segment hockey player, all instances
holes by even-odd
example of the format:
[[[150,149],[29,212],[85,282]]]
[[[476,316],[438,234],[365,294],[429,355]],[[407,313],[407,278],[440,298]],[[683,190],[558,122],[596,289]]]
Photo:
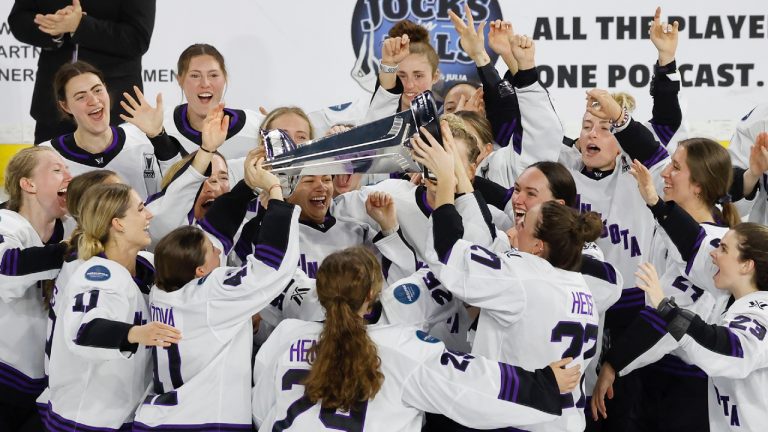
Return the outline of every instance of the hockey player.
[[[656,229],[647,258],[658,267],[665,293],[681,305],[709,319],[714,308],[725,300],[724,293],[713,285],[712,278],[716,270],[710,264],[707,253],[716,248],[728,226],[735,226],[740,220],[733,205],[725,198],[730,187],[732,170],[728,152],[714,141],[701,138],[692,138],[679,142],[671,162],[662,172],[664,183],[664,201],[657,195],[650,172],[637,161],[633,162],[632,173],[637,177],[641,196],[658,221],[660,229]],[[601,404],[617,370],[623,376],[635,369],[653,363],[633,374],[643,382],[641,402],[636,408],[634,427],[642,429],[657,429],[669,426],[671,421],[665,413],[675,412],[675,427],[705,430],[707,425],[700,415],[706,403],[703,390],[706,385],[706,376],[697,368],[691,366],[674,355],[669,355],[677,345],[672,338],[654,331],[647,311],[643,311],[622,337],[614,339],[601,370],[593,404]]]
[[[137,191],[143,200],[157,191],[163,168],[172,163],[177,152],[175,143],[165,134],[146,136],[131,125],[129,133],[125,127],[110,127],[109,122],[110,97],[100,71],[83,61],[63,65],[56,74],[54,85],[60,110],[78,125],[74,133],[57,137],[41,145],[53,147],[68,163],[69,168],[74,175],[97,169],[109,169],[115,171],[123,180]],[[136,122],[147,122],[162,109],[162,105],[152,108],[138,91],[137,95],[143,108],[132,113]],[[131,98],[135,109],[139,108],[138,103]]]
[[[447,350],[439,340],[415,328],[395,325],[366,325],[363,316],[374,302],[381,282],[381,270],[375,257],[367,249],[351,248],[329,255],[320,267],[317,282],[318,296],[327,313],[325,322],[283,321],[257,355],[254,367],[253,420],[261,431],[282,430],[421,431],[423,411],[444,413],[468,425],[487,428],[530,424],[552,419],[561,412],[558,392],[576,385],[578,368],[560,369],[570,358],[554,363],[550,367],[529,372],[512,365],[491,361],[483,357]],[[563,385],[563,374],[568,384]]]
[[[742,223],[727,232],[717,248],[711,252],[711,258],[717,269],[714,279],[715,286],[730,293],[730,298],[717,306],[715,323],[709,324],[699,315],[677,305],[673,297],[664,297],[664,289],[652,265],[646,264],[638,270],[639,285],[649,296],[651,306],[655,309],[652,319],[658,331],[670,334],[679,344],[677,352],[687,361],[700,367],[708,374],[709,429],[713,431],[759,431],[764,429],[764,414],[768,408],[768,401],[763,397],[768,378],[768,348],[765,337],[768,326],[768,280],[766,273],[768,262],[768,228],[754,223]]]
[[[532,163],[539,161],[557,161],[561,147],[546,144],[562,142],[563,129],[550,101],[549,94],[538,81],[538,75],[535,64],[535,44],[528,36],[512,34],[511,27],[492,25],[488,36],[490,45],[498,52],[508,51],[515,59],[518,69],[514,74],[510,71],[509,80],[502,80],[485,50],[484,22],[475,27],[469,6],[464,4],[466,23],[454,13],[450,12],[452,22],[456,30],[461,36],[461,46],[474,61],[483,84],[485,108],[497,142],[502,147],[486,157],[476,168],[477,175],[490,180],[506,188],[511,188],[518,176]]]
[[[41,281],[55,278],[61,268],[66,244],[60,243],[64,235],[64,228],[60,219],[66,215],[66,193],[71,177],[64,160],[48,147],[34,147],[21,150],[11,158],[5,173],[5,191],[9,198],[5,209],[0,209],[0,317],[5,329],[0,336],[0,430],[15,430],[25,427],[40,428],[33,402],[46,385],[44,370],[45,309],[40,289]]]
[[[177,67],[178,81],[187,103],[176,106],[171,112],[166,113],[163,124],[165,132],[178,140],[183,148],[185,154],[193,152],[201,146],[204,120],[212,109],[221,103],[226,87],[228,78],[224,58],[216,48],[207,44],[193,44],[185,49],[179,57]],[[226,159],[230,159],[243,157],[256,146],[260,135],[259,126],[263,118],[261,114],[248,110],[225,108],[225,114],[231,118],[226,139],[220,150]]]
[[[598,328],[598,309],[607,309],[602,299],[592,294],[582,275],[576,272],[581,266],[581,253],[585,240],[595,239],[602,229],[599,217],[590,212],[579,215],[573,210],[551,200],[527,211],[518,240],[521,251],[511,250],[500,256],[481,246],[462,240],[463,224],[453,205],[456,181],[451,169],[454,147],[447,124],[442,123],[443,147],[428,134],[429,145],[420,139],[412,140],[416,159],[434,172],[438,178],[437,207],[432,216],[434,245],[429,264],[435,275],[450,292],[469,304],[481,308],[472,352],[490,358],[531,367],[534,363],[569,357],[585,368],[596,351]],[[561,396],[564,411],[560,419],[528,428],[534,430],[583,430],[585,423],[582,411],[585,405],[585,392],[581,389]]]
[[[179,228],[164,238],[156,247],[157,282],[150,295],[151,320],[172,325],[188,336],[180,342],[165,349],[152,348],[154,375],[151,391],[137,411],[134,431],[163,430],[183,428],[194,430],[225,428],[229,430],[251,430],[250,384],[252,335],[251,316],[268,304],[282,289],[293,275],[299,254],[298,225],[299,208],[282,202],[282,192],[278,178],[262,168],[262,159],[249,166],[245,174],[249,187],[262,189],[270,194],[270,202],[264,214],[254,252],[243,267],[219,267],[219,252],[200,229],[191,227]]]
[[[147,323],[149,313],[146,297],[155,278],[150,254],[138,253],[150,243],[148,227],[152,215],[144,206],[137,193],[124,184],[101,184],[88,191],[81,206],[80,221],[82,232],[78,242],[78,257],[84,261],[73,273],[64,291],[69,297],[59,299],[62,303],[53,334],[49,372],[50,399],[46,421],[50,429],[66,429],[110,431],[129,428],[136,407],[150,380],[148,351],[138,345],[167,347],[181,339],[181,334],[171,326],[156,322]]]

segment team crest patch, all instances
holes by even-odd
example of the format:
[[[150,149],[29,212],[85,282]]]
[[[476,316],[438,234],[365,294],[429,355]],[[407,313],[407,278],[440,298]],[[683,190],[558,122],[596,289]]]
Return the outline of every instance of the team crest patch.
[[[108,280],[111,276],[110,271],[106,267],[99,265],[90,267],[85,274],[85,278],[90,281],[94,281],[99,282]]]
[[[408,283],[397,286],[394,290],[394,296],[400,303],[407,304],[411,304],[415,302],[419,298],[420,294],[420,290],[418,286],[412,283]]]
[[[416,334],[417,338],[418,338],[423,341],[429,343],[437,343],[441,341],[436,337],[432,336],[425,332],[417,329]]]

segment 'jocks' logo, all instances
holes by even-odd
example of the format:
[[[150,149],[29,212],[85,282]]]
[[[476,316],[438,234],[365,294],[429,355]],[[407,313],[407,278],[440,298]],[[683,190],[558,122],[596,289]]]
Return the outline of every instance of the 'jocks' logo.
[[[450,20],[448,13],[451,9],[460,16],[464,16],[463,7],[465,1],[455,0],[358,0],[353,13],[351,30],[352,42],[357,60],[351,73],[353,78],[366,90],[370,92],[374,89],[383,40],[396,22],[405,19],[421,24],[429,30],[431,42],[435,48],[440,59],[440,68],[444,81],[477,80],[476,66],[460,47],[459,37]],[[476,22],[502,19],[501,11],[497,0],[466,0]],[[496,62],[498,56],[488,48],[486,39],[486,50],[490,56],[492,64]]]

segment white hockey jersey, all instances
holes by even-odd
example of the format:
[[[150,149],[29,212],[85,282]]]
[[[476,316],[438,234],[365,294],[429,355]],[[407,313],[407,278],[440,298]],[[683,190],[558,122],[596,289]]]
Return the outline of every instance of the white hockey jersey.
[[[292,276],[298,256],[298,207],[286,206],[275,216],[284,220],[268,227],[283,245],[259,244],[243,268],[220,267],[205,277],[193,280],[176,291],[166,292],[155,287],[151,290],[150,307],[152,320],[174,326],[182,332],[183,338],[178,344],[165,348],[152,348],[154,379],[152,389],[137,411],[134,430],[154,430],[172,426],[177,429],[183,427],[192,430],[251,430],[250,392],[252,335],[251,316],[260,310],[276,296]],[[268,212],[274,212],[278,204],[273,201]]]
[[[555,421],[528,427],[532,431],[583,431],[585,424],[583,409],[587,400],[583,389],[584,372],[597,351],[599,311],[607,309],[608,305],[597,303],[605,299],[594,296],[581,274],[555,268],[544,259],[525,253],[511,250],[499,256],[482,247],[458,239],[444,261],[437,263],[437,253],[431,252],[430,266],[444,286],[460,299],[481,309],[472,351],[476,354],[530,369],[537,364],[544,364],[570,356],[582,369],[582,385],[570,393],[561,395],[563,415]]]
[[[390,325],[368,326],[368,334],[377,346],[385,381],[375,398],[357,404],[347,413],[322,409],[308,400],[300,383],[310,370],[306,359],[309,348],[316,342],[322,329],[322,324],[287,319],[278,326],[257,355],[254,367],[253,412],[254,421],[261,431],[284,430],[306,431],[341,430],[376,432],[381,431],[421,431],[423,411],[442,413],[468,426],[482,428],[526,425],[551,420],[560,408],[556,395],[558,391],[540,381],[542,370],[533,374],[517,367],[446,349],[439,340],[413,327]]]
[[[51,349],[48,414],[44,421],[51,430],[67,429],[110,431],[130,427],[136,408],[150,381],[151,373],[148,348],[127,342],[127,333],[132,326],[146,324],[149,314],[146,297],[154,281],[154,271],[151,253],[142,253],[137,257],[135,278],[123,266],[102,256],[95,256],[81,264],[72,275],[64,291],[70,296],[66,299],[61,299]]]
[[[373,191],[381,191],[389,193],[392,197],[395,203],[399,225],[407,243],[414,248],[418,260],[424,263],[428,247],[427,239],[431,231],[430,227],[429,216],[433,210],[427,202],[425,187],[416,185],[404,180],[391,179],[383,181],[373,186],[364,187],[357,191],[351,191],[337,197],[334,205],[334,214],[341,218],[349,218],[353,220],[362,221],[373,227],[379,227],[365,212],[365,202],[369,193]],[[481,209],[474,194],[464,194],[456,199],[455,205],[465,222],[465,236],[471,236],[473,242],[488,246],[492,244],[496,234],[487,209]],[[487,213],[488,219],[484,216],[483,211]],[[406,277],[409,273],[400,277]]]
[[[64,251],[64,244],[59,244],[63,235],[63,225],[58,221],[53,235],[47,244],[43,243],[38,234],[26,218],[13,211],[0,209],[0,324],[5,329],[0,335],[0,390],[8,396],[15,394],[24,399],[37,397],[47,384],[44,372],[46,313],[43,297],[39,282],[43,280],[54,279],[59,272]]]
[[[520,138],[519,146],[512,132],[516,127],[516,119],[506,127],[510,130],[508,143],[499,143],[505,146],[494,151],[483,160],[476,170],[476,175],[488,179],[509,189],[514,186],[516,179],[530,164],[541,161],[557,161],[562,146],[551,145],[551,143],[561,143],[564,132],[561,123],[554,109],[548,91],[537,81],[528,86],[514,89],[520,108],[520,112],[523,134]]]
[[[143,133],[127,133],[122,126],[112,127],[113,142],[102,152],[95,154],[86,151],[77,146],[73,134],[63,135],[39,145],[53,147],[67,162],[68,168],[73,176],[98,169],[108,169],[114,171],[123,181],[134,189],[144,201],[149,196],[159,191],[163,169],[173,161],[163,162],[162,168],[155,156],[153,146]]]
[[[246,156],[248,152],[257,146],[260,133],[259,128],[265,116],[253,111],[225,108],[224,113],[230,117],[229,128],[225,142],[218,150],[226,159],[233,159]],[[177,105],[172,111],[165,112],[164,127],[167,133],[177,139],[187,154],[198,150],[202,142],[201,132],[192,128],[187,118],[187,104]]]

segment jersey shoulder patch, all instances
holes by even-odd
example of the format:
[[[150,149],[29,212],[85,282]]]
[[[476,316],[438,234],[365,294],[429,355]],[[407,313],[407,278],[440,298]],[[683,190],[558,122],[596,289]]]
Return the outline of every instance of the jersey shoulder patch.
[[[111,273],[107,267],[100,265],[94,265],[86,270],[85,275],[86,280],[97,282],[105,281],[111,278]]]
[[[406,283],[400,285],[395,288],[393,294],[396,300],[403,304],[411,304],[417,301],[420,296],[420,288],[416,285],[412,283]]]
[[[427,333],[421,330],[417,330],[416,333],[417,338],[425,342],[430,343],[436,343],[440,342],[440,339],[430,335]]]

